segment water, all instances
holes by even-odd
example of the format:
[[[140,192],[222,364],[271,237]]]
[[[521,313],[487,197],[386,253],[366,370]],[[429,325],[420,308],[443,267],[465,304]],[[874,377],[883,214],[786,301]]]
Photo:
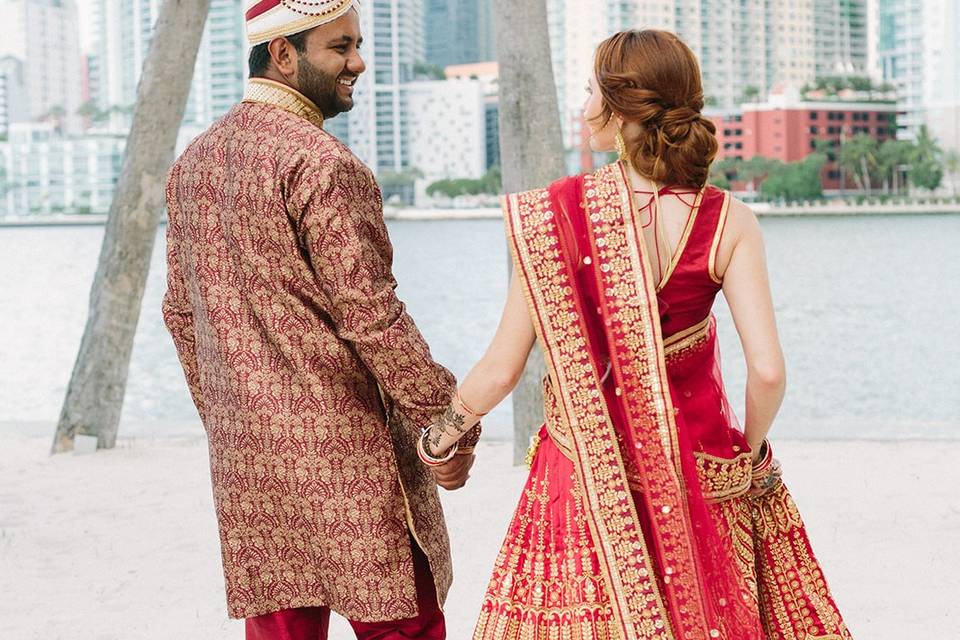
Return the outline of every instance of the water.
[[[763,218],[763,224],[779,325],[788,365],[788,394],[774,429],[778,436],[798,438],[960,438],[960,251],[960,216],[892,216],[888,217]],[[87,300],[102,237],[103,227],[0,228],[0,429],[52,435],[86,319]],[[461,378],[482,354],[497,325],[507,282],[507,250],[499,220],[400,222],[391,223],[399,291],[437,357]],[[159,316],[165,276],[162,232],[155,250],[131,365],[121,435],[155,436],[199,434],[198,424],[171,341]],[[717,305],[727,385],[735,408],[742,405],[744,371],[740,347],[723,301]],[[486,419],[488,437],[510,438],[511,413],[508,401]]]

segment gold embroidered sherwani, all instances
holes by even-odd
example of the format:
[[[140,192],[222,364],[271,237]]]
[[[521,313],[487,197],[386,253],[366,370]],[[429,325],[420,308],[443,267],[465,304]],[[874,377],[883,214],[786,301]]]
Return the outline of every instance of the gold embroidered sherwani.
[[[168,287],[162,308],[208,437],[212,480],[230,617],[249,617],[289,608],[325,605],[353,620],[370,622],[413,617],[417,610],[409,536],[411,530],[429,558],[441,603],[451,583],[449,545],[435,483],[414,453],[418,431],[448,405],[455,383],[451,373],[433,361],[426,344],[394,291],[391,246],[383,220],[381,195],[372,173],[340,142],[322,130],[320,114],[309,100],[275,83],[253,81],[246,99],[191,144],[171,169],[167,190],[169,223],[167,231]]]

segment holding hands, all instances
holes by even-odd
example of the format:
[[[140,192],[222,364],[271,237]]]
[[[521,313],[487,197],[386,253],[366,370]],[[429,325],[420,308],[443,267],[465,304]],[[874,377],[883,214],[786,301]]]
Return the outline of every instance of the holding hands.
[[[455,490],[464,486],[469,476],[469,471],[475,460],[474,447],[479,438],[480,432],[479,420],[485,414],[474,411],[465,404],[458,390],[450,404],[438,421],[429,427],[424,429],[417,443],[417,452],[421,462],[430,467],[439,485],[448,490]]]

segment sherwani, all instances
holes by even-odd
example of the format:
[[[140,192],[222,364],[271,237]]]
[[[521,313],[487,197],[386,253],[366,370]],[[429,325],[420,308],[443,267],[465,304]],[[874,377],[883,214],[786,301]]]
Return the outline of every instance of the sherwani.
[[[383,220],[381,194],[372,173],[342,143],[322,130],[320,113],[306,97],[275,83],[253,81],[247,98],[190,145],[171,169],[167,189],[167,245],[168,287],[162,309],[208,437],[210,466],[230,617],[247,617],[303,606],[326,606],[355,621],[379,621],[413,617],[417,611],[410,543],[411,534],[427,554],[441,604],[452,580],[448,538],[434,480],[414,452],[419,431],[448,406],[455,384],[452,374],[432,360],[428,347],[395,291],[391,246]]]

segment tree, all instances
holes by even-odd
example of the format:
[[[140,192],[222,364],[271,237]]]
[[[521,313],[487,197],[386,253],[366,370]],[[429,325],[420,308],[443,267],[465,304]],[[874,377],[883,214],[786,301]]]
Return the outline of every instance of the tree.
[[[871,170],[876,170],[877,164],[876,156],[878,144],[876,139],[863,132],[846,141],[841,146],[839,164],[848,174],[852,175],[859,189],[869,194],[872,183],[872,177]]]
[[[751,85],[744,88],[742,98],[742,102],[754,102],[759,98],[760,94],[760,89],[755,86]]]
[[[446,75],[445,70],[443,67],[422,62],[414,63],[413,71],[415,79],[438,80],[446,80]]]
[[[960,172],[960,151],[953,149],[944,154],[943,164],[946,174],[951,177],[951,189],[952,195],[957,196],[957,177]]]
[[[773,161],[768,164],[768,175],[761,185],[761,193],[768,199],[778,199],[790,201],[800,200],[817,199],[822,197],[822,190],[821,173],[827,157],[820,153],[812,153],[803,160],[797,162],[787,163]]]
[[[943,178],[943,167],[941,163],[942,151],[931,135],[927,126],[922,124],[918,133],[911,159],[910,180],[915,186],[933,191],[938,188]]]
[[[474,195],[485,194],[496,195],[502,193],[501,176],[499,167],[492,167],[482,178],[476,179],[463,178],[449,179],[443,179],[432,183],[425,189],[428,196],[442,195],[449,198],[453,198],[464,195]]]
[[[738,179],[748,182],[748,191],[755,191],[758,179],[762,179],[769,173],[770,168],[777,162],[760,156],[754,156],[739,164],[738,170]]]
[[[910,141],[889,139],[880,143],[876,154],[877,172],[883,184],[884,192],[888,192],[892,189],[893,193],[898,193],[901,186],[901,167],[908,164],[912,155],[914,146]]]
[[[71,450],[75,434],[96,435],[99,448],[112,448],[115,444],[133,341],[154,242],[162,209],[165,177],[173,158],[177,135],[184,114],[195,61],[211,0],[166,0],[161,9],[141,76],[131,129],[126,146],[122,171],[111,206],[96,273],[91,291],[88,319],[55,434],[52,453]]]
[[[500,66],[500,141],[504,188],[508,192],[516,192],[544,186],[565,174],[564,155],[556,90],[552,67],[545,0],[494,0],[498,60],[511,62]],[[514,422],[514,461],[519,464],[523,460],[533,429],[543,421],[543,405],[540,384],[545,368],[539,349],[535,349],[518,386],[513,394]]]

